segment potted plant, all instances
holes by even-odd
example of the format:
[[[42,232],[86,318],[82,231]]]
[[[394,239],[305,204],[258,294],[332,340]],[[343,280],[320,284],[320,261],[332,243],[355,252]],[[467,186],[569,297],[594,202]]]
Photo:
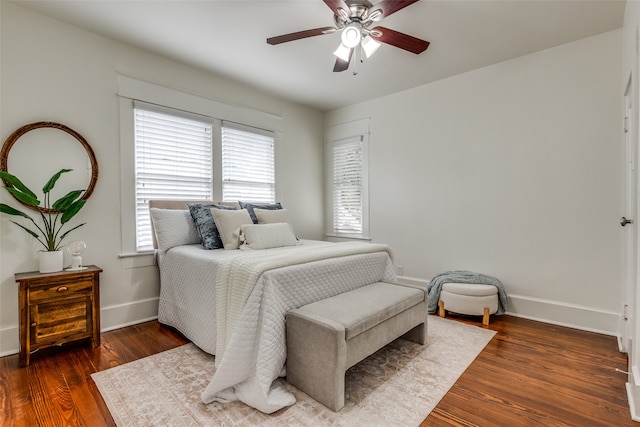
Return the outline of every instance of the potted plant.
[[[35,238],[44,248],[40,257],[40,272],[45,273],[63,270],[63,254],[60,249],[64,238],[72,231],[86,224],[84,222],[62,233],[63,226],[77,214],[87,201],[79,198],[84,190],[74,190],[52,203],[50,194],[57,181],[63,173],[70,172],[72,169],[62,169],[51,177],[42,189],[44,196],[44,203],[42,207],[36,195],[15,176],[5,171],[0,171],[0,177],[5,183],[4,188],[23,204],[35,208],[39,213],[41,225],[29,215],[6,204],[0,203],[0,213],[26,218],[34,225],[35,229],[24,226],[15,221],[11,221]]]

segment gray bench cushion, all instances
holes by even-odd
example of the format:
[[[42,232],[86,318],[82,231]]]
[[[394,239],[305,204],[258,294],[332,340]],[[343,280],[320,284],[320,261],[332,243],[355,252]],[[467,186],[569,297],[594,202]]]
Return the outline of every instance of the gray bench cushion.
[[[349,340],[411,307],[424,301],[424,292],[418,289],[383,282],[379,282],[312,303],[296,310],[302,314],[319,315],[341,323],[345,329],[345,339]]]

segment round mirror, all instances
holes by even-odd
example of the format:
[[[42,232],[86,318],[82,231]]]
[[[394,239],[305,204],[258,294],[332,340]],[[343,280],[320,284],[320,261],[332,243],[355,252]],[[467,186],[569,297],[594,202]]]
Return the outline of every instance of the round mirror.
[[[73,170],[62,175],[52,192],[51,202],[73,190],[85,189],[81,199],[88,199],[94,190],[98,177],[98,165],[94,152],[84,137],[70,128],[62,124],[54,122],[36,122],[21,127],[12,133],[5,141],[0,152],[0,170],[7,171],[17,177],[40,197],[42,193],[41,189],[53,174],[64,168]],[[37,208],[23,204],[30,209],[47,211],[43,208]],[[19,139],[21,144],[16,144]]]

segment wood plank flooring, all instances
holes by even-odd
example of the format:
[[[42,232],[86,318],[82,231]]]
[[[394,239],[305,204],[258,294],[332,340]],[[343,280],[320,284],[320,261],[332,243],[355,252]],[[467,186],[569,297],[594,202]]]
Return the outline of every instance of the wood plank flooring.
[[[496,335],[421,426],[640,426],[631,420],[625,389],[626,375],[615,369],[627,371],[627,356],[617,351],[617,338],[508,316],[492,317],[489,328],[498,331]]]
[[[614,369],[626,370],[627,357],[618,352],[616,338],[507,316],[492,317],[489,328],[497,331],[496,336],[461,377],[421,426],[640,426],[631,420],[624,386],[627,376]],[[174,330],[154,321],[103,333],[101,346],[95,349],[79,344],[70,344],[37,352],[28,367],[19,369],[17,355],[0,358],[0,426],[115,426],[114,422],[90,376],[94,372],[103,370],[185,344],[187,340]],[[476,318],[459,317],[455,320],[479,324]]]

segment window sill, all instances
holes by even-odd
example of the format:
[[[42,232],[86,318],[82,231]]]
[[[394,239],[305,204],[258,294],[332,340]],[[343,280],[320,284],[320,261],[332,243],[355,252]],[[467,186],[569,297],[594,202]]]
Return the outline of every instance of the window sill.
[[[341,239],[352,240],[357,240],[370,241],[373,239],[370,237],[348,235],[334,234],[328,233],[324,235],[329,238]]]
[[[121,267],[124,269],[129,269],[143,267],[156,266],[156,251],[148,251],[150,252],[128,253],[122,253],[117,256],[121,262]]]

